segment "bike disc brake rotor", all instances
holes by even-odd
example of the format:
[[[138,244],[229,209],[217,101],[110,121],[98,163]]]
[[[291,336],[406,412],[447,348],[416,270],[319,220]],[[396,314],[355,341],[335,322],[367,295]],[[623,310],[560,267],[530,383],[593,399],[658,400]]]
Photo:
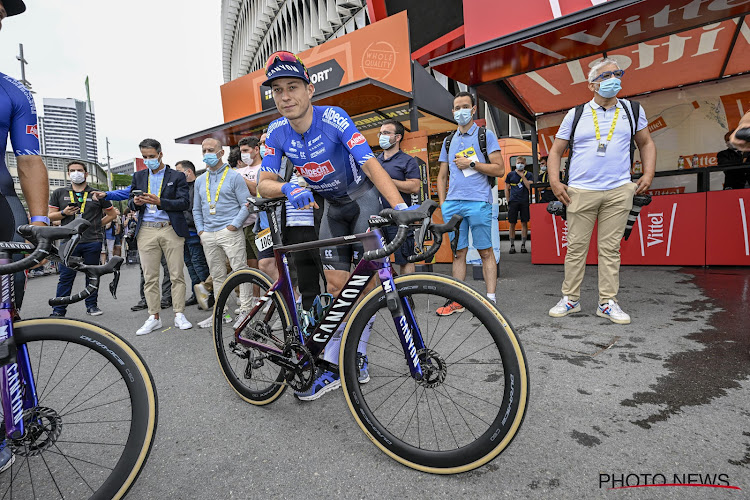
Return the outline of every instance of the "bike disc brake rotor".
[[[444,360],[436,351],[425,348],[417,352],[423,375],[422,379],[417,382],[425,388],[432,388],[442,384],[447,374],[447,366]]]
[[[34,456],[38,455],[55,443],[59,437],[62,430],[62,419],[55,410],[45,407],[38,407],[26,410],[23,416],[25,428],[25,435],[18,439],[10,440],[10,444],[15,454],[22,456]]]

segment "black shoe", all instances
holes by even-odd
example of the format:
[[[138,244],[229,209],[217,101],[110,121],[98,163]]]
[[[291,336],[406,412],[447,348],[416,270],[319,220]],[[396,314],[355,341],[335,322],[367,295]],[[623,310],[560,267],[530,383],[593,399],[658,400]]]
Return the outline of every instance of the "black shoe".
[[[197,299],[194,293],[192,296],[185,301],[185,306],[189,306],[196,305],[197,303]]]
[[[148,307],[147,303],[143,300],[141,301],[140,301],[135,305],[131,307],[132,312],[133,311],[138,311],[147,309]]]
[[[49,317],[54,318],[61,318],[66,316],[64,315],[66,314],[53,311],[49,316]]]
[[[103,314],[103,311],[101,310],[96,306],[92,306],[92,307],[87,308],[87,314],[93,316],[98,316]]]
[[[520,252],[523,253],[528,253],[528,250],[524,247],[526,246],[521,246]]]
[[[509,249],[509,254],[515,254],[516,252],[516,250],[514,246],[511,246],[510,251]]]
[[[209,308],[213,308],[213,307],[215,303],[215,298],[213,292],[209,294],[208,301]]]
[[[167,309],[172,307],[172,301],[170,300],[168,301],[162,300],[160,305],[161,309]]]

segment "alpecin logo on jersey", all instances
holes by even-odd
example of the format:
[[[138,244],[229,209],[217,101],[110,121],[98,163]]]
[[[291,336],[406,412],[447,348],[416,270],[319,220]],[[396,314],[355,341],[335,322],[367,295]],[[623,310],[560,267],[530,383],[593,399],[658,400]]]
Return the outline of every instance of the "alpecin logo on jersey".
[[[27,125],[26,128],[26,134],[30,135],[34,135],[37,139],[39,138],[38,131],[38,127],[35,123],[35,125]]]
[[[327,175],[333,173],[334,169],[329,159],[324,162],[321,164],[313,162],[309,162],[302,166],[296,167],[298,173],[305,178],[312,182],[318,183]]]
[[[350,150],[351,149],[356,146],[365,143],[366,141],[365,137],[360,133],[359,132],[355,132],[351,138],[347,143],[348,146]]]
[[[267,146],[266,145],[265,152],[265,156],[275,156],[275,148]]]

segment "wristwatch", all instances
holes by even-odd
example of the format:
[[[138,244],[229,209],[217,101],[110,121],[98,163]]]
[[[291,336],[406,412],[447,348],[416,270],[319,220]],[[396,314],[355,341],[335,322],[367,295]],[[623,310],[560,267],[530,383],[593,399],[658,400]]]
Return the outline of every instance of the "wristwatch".
[[[472,161],[471,161],[469,165],[470,168],[474,169],[476,165],[476,162]]]

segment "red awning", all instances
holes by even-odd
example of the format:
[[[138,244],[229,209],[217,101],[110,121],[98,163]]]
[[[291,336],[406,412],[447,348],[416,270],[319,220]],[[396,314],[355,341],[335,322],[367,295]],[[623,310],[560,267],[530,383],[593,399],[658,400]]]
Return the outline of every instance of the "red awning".
[[[564,110],[590,98],[591,94],[587,87],[588,65],[605,55],[616,58],[626,72],[623,82],[623,96],[632,95],[722,78],[729,75],[750,71],[750,25],[745,17],[750,7],[750,1],[711,0],[613,0],[587,9],[431,60],[431,65],[435,70],[463,83],[476,87],[480,96],[515,115],[528,120],[536,114]],[[466,33],[478,27],[470,26],[467,15]]]

